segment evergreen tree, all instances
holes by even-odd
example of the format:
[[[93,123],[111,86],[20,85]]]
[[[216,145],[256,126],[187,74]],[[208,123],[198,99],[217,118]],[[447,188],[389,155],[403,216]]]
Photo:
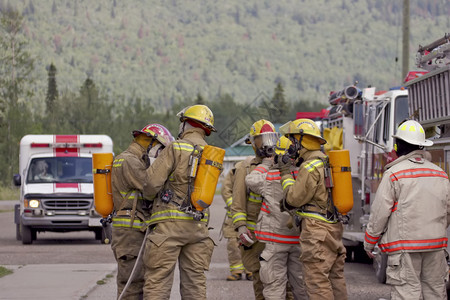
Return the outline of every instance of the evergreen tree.
[[[195,104],[199,104],[204,105],[205,103],[205,101],[200,93],[198,93],[196,98],[195,100]]]
[[[270,101],[263,101],[263,106],[267,111],[269,118],[272,123],[284,123],[288,121],[292,118],[290,114],[290,108],[291,110],[290,104],[286,100],[284,94],[284,89],[281,83],[282,82],[278,82],[274,90],[274,95]]]
[[[56,76],[57,70],[53,63],[52,62],[48,68],[48,86],[46,98],[47,113],[48,115],[52,115],[54,111],[54,105],[58,98],[58,92],[56,80]]]
[[[57,8],[55,0],[54,0],[52,6],[52,15],[53,15],[57,12]]]

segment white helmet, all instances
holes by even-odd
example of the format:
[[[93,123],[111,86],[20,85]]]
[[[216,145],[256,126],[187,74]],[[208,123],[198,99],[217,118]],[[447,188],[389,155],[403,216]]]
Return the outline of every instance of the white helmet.
[[[421,146],[430,146],[434,144],[431,140],[425,139],[425,133],[423,127],[416,121],[412,120],[408,120],[399,126],[395,135],[392,136],[395,138],[400,139],[410,144]]]

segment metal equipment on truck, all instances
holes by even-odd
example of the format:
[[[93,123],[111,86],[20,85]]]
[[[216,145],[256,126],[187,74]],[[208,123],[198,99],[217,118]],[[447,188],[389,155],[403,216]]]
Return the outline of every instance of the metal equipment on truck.
[[[113,152],[113,144],[111,138],[105,135],[26,135],[20,140],[19,173],[14,176],[14,184],[20,187],[20,204],[16,205],[15,211],[16,237],[24,244],[29,244],[37,238],[37,232],[48,231],[61,232],[86,230],[95,232],[95,239],[104,241],[106,230],[100,222],[101,216],[94,211],[93,188],[92,153],[107,152]]]

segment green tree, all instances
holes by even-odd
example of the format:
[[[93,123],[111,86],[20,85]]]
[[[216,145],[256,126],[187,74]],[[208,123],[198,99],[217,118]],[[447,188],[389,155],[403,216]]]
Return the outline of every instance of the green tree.
[[[291,105],[286,101],[284,93],[284,89],[280,81],[275,87],[273,96],[270,101],[263,101],[262,105],[267,111],[269,119],[272,123],[284,123],[291,119],[290,113],[291,109]]]
[[[53,63],[52,62],[48,68],[48,86],[46,98],[46,102],[47,114],[52,115],[54,111],[54,105],[58,98],[58,91],[57,87],[56,76],[57,70]]]
[[[68,116],[68,122],[73,134],[109,134],[109,129],[113,120],[111,113],[111,105],[107,103],[106,99],[101,96],[93,80],[88,77],[84,82],[80,89],[78,97],[68,103],[62,103],[66,110],[63,115]]]
[[[205,105],[205,101],[203,97],[200,93],[198,93],[196,98],[195,100],[195,104],[200,104]]]
[[[14,9],[9,8],[1,11],[0,20],[0,105],[0,140],[5,141],[0,144],[0,153],[4,159],[0,163],[0,169],[3,171],[0,180],[3,184],[11,182],[12,173],[17,170],[18,160],[18,152],[16,148],[22,136],[25,134],[33,131],[33,124],[31,112],[26,104],[26,97],[31,96],[31,92],[26,90],[25,83],[31,81],[29,74],[33,69],[33,60],[26,49],[27,41],[21,33],[23,25],[23,16]]]

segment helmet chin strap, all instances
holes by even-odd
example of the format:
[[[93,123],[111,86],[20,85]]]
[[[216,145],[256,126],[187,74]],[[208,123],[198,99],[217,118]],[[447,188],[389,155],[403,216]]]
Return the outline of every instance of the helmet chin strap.
[[[184,122],[180,123],[179,130],[178,138],[182,138],[181,137],[184,133],[185,131],[190,129],[195,128],[195,127],[188,123],[189,122],[183,121]]]
[[[182,122],[181,122],[179,126],[178,135],[178,136],[176,137],[181,138],[182,134],[184,133],[185,129],[186,122],[184,121]]]

